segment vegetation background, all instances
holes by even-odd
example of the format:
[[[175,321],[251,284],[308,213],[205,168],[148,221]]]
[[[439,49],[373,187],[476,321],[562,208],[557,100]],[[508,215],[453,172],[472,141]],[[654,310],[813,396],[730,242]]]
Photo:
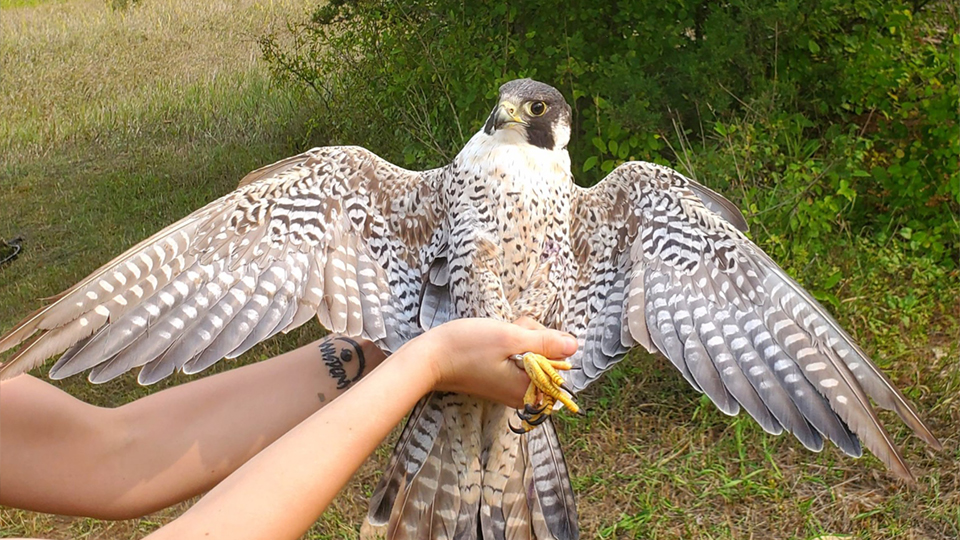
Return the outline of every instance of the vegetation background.
[[[957,70],[960,48],[960,15],[954,2],[866,0],[775,1],[711,0],[568,2],[557,8],[534,2],[432,0],[410,3],[290,0],[189,1],[183,0],[0,0],[0,108],[0,239],[24,236],[24,251],[14,263],[0,268],[0,330],[6,327],[128,246],[232,188],[244,172],[317,144],[360,144],[413,169],[447,161],[486,118],[501,82],[526,75],[558,86],[574,107],[576,124],[570,148],[577,177],[592,184],[623,160],[640,159],[667,164],[725,194],[744,208],[755,240],[823,302],[925,414],[946,448],[931,454],[894,421],[887,424],[921,479],[917,489],[899,485],[874,457],[853,461],[831,448],[814,455],[787,437],[768,437],[747,417],[728,418],[695,394],[663,359],[636,352],[581,397],[586,413],[560,421],[586,538],[812,538],[832,533],[864,538],[960,538],[960,365],[960,272],[960,156]],[[137,538],[176,516],[185,506],[139,520],[112,523],[0,509],[0,536]],[[306,537],[353,538],[389,446],[383,447]],[[145,390],[131,376],[94,388],[81,378],[57,384],[85,400],[112,407],[189,378],[180,376]],[[314,338],[319,330],[311,327],[264,345],[239,360],[248,363]]]

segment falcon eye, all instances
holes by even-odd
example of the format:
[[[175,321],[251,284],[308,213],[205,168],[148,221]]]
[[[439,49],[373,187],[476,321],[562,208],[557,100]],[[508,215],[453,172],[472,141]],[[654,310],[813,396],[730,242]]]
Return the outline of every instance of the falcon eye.
[[[547,105],[542,101],[537,101],[531,103],[527,105],[528,113],[532,116],[536,117],[541,116],[545,113],[547,109]]]

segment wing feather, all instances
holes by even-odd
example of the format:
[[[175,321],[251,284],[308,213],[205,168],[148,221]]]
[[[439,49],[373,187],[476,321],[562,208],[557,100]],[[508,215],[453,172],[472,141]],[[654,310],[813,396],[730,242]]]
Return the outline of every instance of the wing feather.
[[[152,383],[179,369],[193,374],[226,356],[234,357],[278,332],[292,329],[316,315],[329,330],[368,338],[391,351],[420,331],[416,316],[424,257],[437,250],[430,244],[443,241],[442,208],[436,196],[447,170],[414,172],[395,167],[360,147],[317,148],[253,172],[235,190],[145,240],[102,267],[0,337],[0,352],[24,344],[0,369],[0,380],[31,369],[47,358],[67,350],[50,373],[58,379],[92,368],[91,381],[102,382],[141,365],[141,383]]]
[[[732,318],[728,310],[714,308],[701,296],[696,296],[688,303],[692,314],[694,331],[716,368],[723,385],[734,399],[769,433],[779,435],[782,431],[782,427],[758,395],[756,388],[771,384],[769,378],[765,379],[761,378],[767,370],[760,366],[755,355],[741,359],[745,365],[753,359],[752,365],[742,366],[728,344],[722,332],[723,322]],[[753,378],[753,383],[748,377]]]
[[[700,339],[693,322],[692,308],[688,305],[686,293],[678,285],[670,290],[670,296],[667,306],[668,311],[672,313],[679,340],[682,345],[681,352],[677,362],[685,362],[689,371],[698,385],[722,412],[732,416],[739,413],[739,405],[728,392],[726,386],[720,377],[719,368],[710,357]]]
[[[283,320],[288,314],[290,306],[295,304],[295,299],[298,295],[303,274],[299,267],[288,263],[280,266],[284,272],[277,272],[278,282],[270,282],[271,286],[277,288],[268,306],[250,332],[239,346],[228,354],[225,358],[235,358],[247,351],[258,343],[267,339],[284,327]]]
[[[161,277],[178,273],[182,279],[178,281],[170,281],[123,316],[117,325],[112,324],[106,327],[74,354],[63,357],[50,370],[50,378],[61,379],[78,373],[112,358],[141,337],[151,325],[158,323],[166,317],[168,313],[181,303],[197,280],[182,272],[184,264],[182,257],[173,260],[169,273],[161,271],[168,265],[159,267],[158,272]],[[141,296],[147,296],[146,292],[160,284],[160,280],[150,280],[151,274],[146,280],[148,287]],[[141,295],[141,287],[135,285],[129,292],[130,301]],[[13,368],[20,360],[16,355],[3,369]],[[110,316],[109,306],[104,306],[98,313]],[[196,263],[187,270],[195,274],[200,265]],[[47,334],[42,334],[38,339],[44,339]],[[104,319],[101,324],[108,322]]]
[[[705,392],[723,413],[736,414],[741,406],[769,432],[791,431],[808,449],[820,450],[824,436],[853,457],[861,454],[860,439],[897,475],[910,481],[914,478],[893,441],[880,424],[871,402],[896,412],[917,435],[936,449],[940,444],[907,401],[831,316],[807,293],[741,232],[747,227],[739,210],[723,197],[667,168],[635,161],[619,167],[593,189],[578,190],[573,200],[572,244],[580,267],[577,291],[570,291],[569,327],[582,341],[569,382],[574,389],[582,389],[612,365],[615,330],[624,348],[638,344],[661,351],[695,389]],[[600,318],[608,331],[598,335],[593,319]],[[619,328],[607,319],[615,313],[623,319]],[[593,299],[608,297],[619,309]]]
[[[292,320],[282,329],[285,333],[300,326],[309,320],[317,316],[318,308],[322,301],[323,288],[322,275],[320,269],[324,263],[311,253],[307,255],[309,267],[306,274],[304,286],[302,293],[297,299],[297,308]]]

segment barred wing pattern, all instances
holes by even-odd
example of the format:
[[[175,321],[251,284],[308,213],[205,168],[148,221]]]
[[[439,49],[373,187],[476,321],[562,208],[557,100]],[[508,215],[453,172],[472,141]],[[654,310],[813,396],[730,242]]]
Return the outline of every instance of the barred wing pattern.
[[[317,316],[330,331],[368,338],[390,352],[421,331],[417,322],[421,266],[441,242],[441,210],[433,198],[447,170],[412,172],[394,166],[361,147],[317,148],[250,173],[237,190],[205,206],[127,251],[58,297],[52,304],[39,310],[0,339],[0,352],[24,343],[0,371],[0,379],[26,371],[52,356],[67,350],[50,372],[52,378],[63,378],[91,368],[90,381],[103,382],[141,365],[140,383],[150,384],[178,370],[195,374],[223,357],[235,357],[276,333],[290,330]]]
[[[654,164],[634,162],[617,167],[603,182],[592,188],[578,191],[573,204],[571,233],[579,268],[579,288],[573,292],[567,327],[582,341],[568,382],[575,391],[585,388],[637,344],[665,355],[696,390],[706,393],[722,412],[735,416],[742,406],[768,433],[792,432],[809,450],[820,451],[825,436],[849,455],[861,455],[860,440],[901,478],[914,480],[899,451],[879,422],[868,397],[884,408],[894,410],[917,435],[936,449],[941,446],[904,397],[822,307],[739,230],[746,227],[736,207],[718,195],[671,170]]]

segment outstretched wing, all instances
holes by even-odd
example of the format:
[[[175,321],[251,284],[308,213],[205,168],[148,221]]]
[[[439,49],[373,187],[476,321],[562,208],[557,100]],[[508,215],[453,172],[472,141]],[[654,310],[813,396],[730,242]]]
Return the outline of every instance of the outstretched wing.
[[[434,197],[444,176],[444,168],[420,173],[404,170],[359,147],[317,148],[250,173],[235,191],[211,203],[147,239],[104,266],[0,337],[0,352],[24,344],[0,370],[0,379],[26,371],[52,356],[68,350],[49,372],[52,378],[62,378],[89,369],[91,382],[103,382],[141,365],[140,383],[150,384],[180,369],[192,374],[225,357],[234,357],[278,332],[291,330],[315,316],[331,331],[370,339],[391,351],[420,331],[416,320],[422,267],[442,240],[441,209]]]
[[[936,448],[939,443],[902,395],[826,311],[761,250],[741,233],[746,226],[737,208],[717,194],[665,167],[632,161],[619,167],[592,189],[579,189],[574,200],[571,233],[580,272],[566,327],[580,337],[581,346],[568,382],[576,391],[583,388],[623,357],[636,343],[665,355],[696,390],[706,393],[722,412],[734,416],[742,406],[767,431],[777,435],[785,428],[811,450],[820,451],[825,435],[849,455],[861,455],[859,439],[900,477],[912,479],[910,471],[870,405],[870,397],[881,407],[894,410],[924,440]]]

